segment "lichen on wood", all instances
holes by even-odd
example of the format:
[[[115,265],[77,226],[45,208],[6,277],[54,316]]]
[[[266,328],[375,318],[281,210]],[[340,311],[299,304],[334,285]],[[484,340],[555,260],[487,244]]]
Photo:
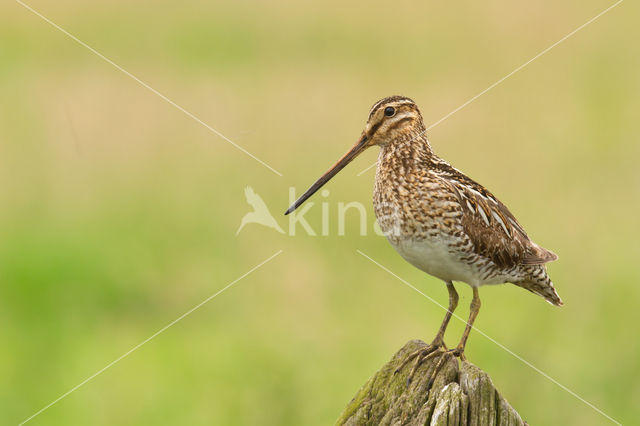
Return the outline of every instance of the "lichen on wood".
[[[467,425],[481,426],[488,425],[511,426],[527,425],[518,414],[497,391],[488,375],[473,364],[450,357],[443,363],[430,387],[429,382],[439,357],[433,357],[424,361],[417,369],[411,383],[407,386],[407,378],[414,362],[411,362],[396,373],[394,372],[408,355],[427,345],[420,340],[412,340],[397,352],[390,361],[386,364],[367,381],[344,410],[337,422],[338,425],[405,425],[409,426],[428,425],[448,426]]]

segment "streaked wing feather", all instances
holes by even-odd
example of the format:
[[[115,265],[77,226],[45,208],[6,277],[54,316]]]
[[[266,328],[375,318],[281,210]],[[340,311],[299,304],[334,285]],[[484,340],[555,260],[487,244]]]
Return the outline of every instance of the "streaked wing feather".
[[[477,253],[490,259],[497,265],[506,268],[526,264],[543,264],[556,259],[556,255],[532,242],[525,231],[505,205],[482,186],[447,164],[446,170],[447,178],[443,180],[448,183],[458,198],[463,211],[462,222],[464,231],[469,237],[474,245],[474,249]]]

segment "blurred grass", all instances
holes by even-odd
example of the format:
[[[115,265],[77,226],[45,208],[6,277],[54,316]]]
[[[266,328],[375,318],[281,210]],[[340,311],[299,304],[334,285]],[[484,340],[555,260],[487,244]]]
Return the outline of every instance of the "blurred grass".
[[[359,386],[409,338],[431,338],[444,312],[356,253],[360,249],[444,304],[447,290],[440,283],[407,265],[380,236],[359,237],[357,215],[349,216],[347,236],[336,237],[336,202],[356,200],[370,207],[372,172],[356,177],[376,156],[368,152],[330,184],[331,237],[287,236],[251,224],[235,237],[240,219],[248,210],[242,190],[251,184],[277,215],[288,206],[288,186],[303,190],[356,140],[373,101],[396,92],[414,98],[431,124],[610,4],[587,2],[521,4],[465,2],[454,8],[447,4],[247,2],[210,3],[61,1],[53,4],[38,0],[29,4],[283,173],[275,175],[11,1],[0,5],[0,253],[0,413],[3,425],[23,420],[279,249],[284,253],[33,420],[33,424],[331,424]],[[549,270],[567,306],[558,310],[514,286],[483,288],[479,328],[624,424],[638,419],[640,349],[633,326],[639,319],[638,214],[640,206],[638,64],[636,5],[627,1],[431,131],[431,143],[441,155],[490,188],[509,205],[536,240],[561,255]],[[467,348],[470,359],[488,371],[513,406],[532,424],[606,424],[606,419],[476,333]],[[319,231],[321,197],[317,197],[307,220]],[[467,287],[459,285],[463,318],[470,298]],[[463,325],[455,321],[447,336],[453,343]]]

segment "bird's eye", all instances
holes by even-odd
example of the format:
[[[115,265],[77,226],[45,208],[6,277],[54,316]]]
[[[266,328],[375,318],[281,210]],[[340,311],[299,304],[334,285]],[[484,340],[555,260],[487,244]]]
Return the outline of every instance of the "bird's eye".
[[[384,113],[385,116],[390,117],[394,115],[395,113],[395,109],[392,107],[390,106],[385,108]]]

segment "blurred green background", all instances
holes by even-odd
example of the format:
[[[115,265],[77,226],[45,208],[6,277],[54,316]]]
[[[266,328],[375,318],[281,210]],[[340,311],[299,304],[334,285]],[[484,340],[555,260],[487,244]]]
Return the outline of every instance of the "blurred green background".
[[[445,286],[404,262],[382,236],[360,236],[358,214],[348,214],[346,236],[337,236],[337,202],[358,201],[366,205],[370,232],[373,171],[355,176],[377,158],[371,149],[329,184],[329,197],[317,196],[306,220],[319,232],[322,201],[330,208],[330,236],[310,237],[300,227],[295,238],[258,225],[248,225],[236,236],[241,217],[250,210],[242,192],[248,184],[260,194],[285,230],[290,185],[300,193],[357,140],[373,102],[392,93],[410,96],[419,104],[427,124],[434,122],[607,7],[608,1],[534,2],[352,2],[56,1],[33,0],[27,3],[281,172],[277,176],[12,0],[0,5],[0,421],[16,425],[277,251],[283,253],[32,420],[33,425],[193,425],[330,425],[359,387],[410,338],[432,339],[444,311],[356,253],[360,249],[443,304],[448,301]],[[566,306],[559,309],[514,286],[484,287],[476,326],[623,424],[640,418],[639,270],[640,150],[640,56],[637,3],[625,2],[430,131],[431,144],[439,154],[488,187],[507,204],[537,242],[561,256],[548,269]],[[508,400],[532,424],[599,425],[610,421],[479,334],[473,333],[466,351],[470,360],[485,369]],[[471,289],[460,283],[460,315],[466,318]],[[451,344],[458,340],[463,324],[455,319],[446,337]]]

